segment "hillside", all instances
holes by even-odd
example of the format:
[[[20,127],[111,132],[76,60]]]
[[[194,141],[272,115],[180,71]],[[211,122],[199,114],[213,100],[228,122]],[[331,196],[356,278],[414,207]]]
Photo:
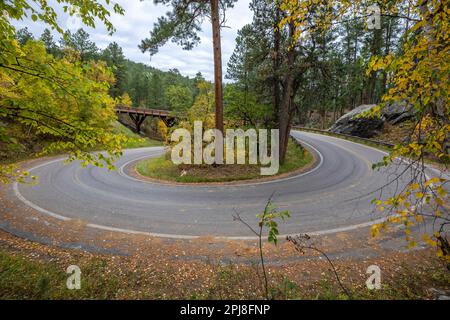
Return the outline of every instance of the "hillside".
[[[12,163],[32,158],[41,156],[41,152],[52,143],[56,141],[52,136],[40,134],[36,134],[33,130],[12,122],[1,122],[0,126],[4,128],[8,134],[14,137],[14,141],[0,141],[0,163],[4,164],[8,163]],[[137,148],[142,147],[157,146],[161,145],[161,142],[147,138],[144,138],[136,134],[118,122],[117,121],[112,124],[113,133],[125,136],[128,140],[123,147],[126,148]],[[99,145],[94,149],[101,150],[102,146]]]

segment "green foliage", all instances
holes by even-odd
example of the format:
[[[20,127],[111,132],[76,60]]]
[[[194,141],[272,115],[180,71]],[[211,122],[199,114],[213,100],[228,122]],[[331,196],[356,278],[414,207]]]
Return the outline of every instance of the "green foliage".
[[[0,9],[5,14],[0,17],[1,52],[0,57],[0,117],[8,122],[15,121],[28,129],[34,135],[50,141],[41,154],[50,154],[64,152],[69,153],[69,160],[80,159],[83,165],[91,164],[113,168],[113,160],[121,154],[121,146],[142,146],[148,143],[133,142],[123,134],[112,131],[111,124],[115,119],[114,106],[117,102],[130,105],[130,97],[124,94],[129,91],[134,104],[146,107],[165,108],[164,88],[173,85],[183,86],[191,90],[193,82],[181,76],[177,70],[164,73],[152,68],[126,60],[120,47],[114,42],[101,52],[82,28],[74,33],[64,32],[58,25],[54,9],[39,1],[15,1],[15,7],[2,3]],[[64,11],[81,18],[85,25],[94,27],[95,18],[104,23],[109,31],[113,33],[114,29],[110,22],[108,9],[97,1],[87,1],[81,2],[59,0],[58,3],[71,5],[63,7]],[[18,19],[31,15],[33,21],[40,21],[64,35],[58,47],[50,30],[46,29],[41,37],[42,43],[34,42],[31,34],[26,28],[16,32],[9,19]],[[15,180],[22,182],[30,178],[27,173],[10,164],[0,165],[0,177],[3,183]],[[20,148],[21,143],[0,126],[0,146],[2,153],[12,152],[15,148]],[[100,146],[105,149],[106,153],[88,153]],[[111,9],[117,13],[124,13],[116,3]],[[98,60],[106,60],[106,64]],[[137,79],[135,84],[131,80]]]
[[[187,2],[183,0],[154,0],[155,4],[171,5],[172,11],[167,12],[166,16],[160,17],[150,33],[150,38],[144,39],[139,47],[143,52],[148,52],[152,55],[156,54],[159,48],[171,39],[175,43],[179,44],[184,50],[190,50],[201,41],[197,33],[201,31],[201,25],[205,18],[211,14],[210,1],[191,1]],[[222,9],[232,7],[237,0],[222,0],[221,5]]]
[[[0,34],[4,34],[12,35],[10,32],[14,30],[8,19],[20,20],[24,17],[30,17],[35,22],[40,21],[48,25],[62,34],[63,30],[58,24],[58,16],[54,8],[49,6],[46,1],[32,0],[16,0],[12,3],[3,1],[0,5],[0,11],[4,13],[1,17],[0,30]],[[72,16],[77,15],[85,25],[95,28],[96,18],[106,25],[107,30],[111,33],[115,30],[109,19],[112,11],[119,14],[123,14],[124,10],[116,3],[113,4],[112,8],[108,8],[110,1],[106,0],[106,6],[99,1],[93,0],[82,1],[68,0],[55,0],[59,4],[63,4],[62,8],[64,12],[68,13]]]
[[[255,1],[251,2],[250,8],[253,10],[253,22],[249,25],[245,25],[242,29],[238,31],[235,48],[227,66],[227,73],[226,78],[234,80],[234,88],[231,88],[231,94],[234,89],[238,89],[246,95],[252,100],[252,96],[256,97],[256,104],[260,106],[266,105],[269,110],[265,113],[264,117],[258,116],[254,120],[267,126],[276,122],[276,111],[274,86],[274,82],[281,74],[276,73],[273,68],[274,62],[274,46],[273,37],[275,16],[274,11],[275,7],[273,2]],[[240,114],[249,119],[254,118],[258,113],[248,116],[248,111],[252,112],[250,103],[250,107],[240,106]],[[225,88],[225,113],[232,114],[226,109],[230,99],[230,89]],[[232,107],[233,110],[237,109]]]
[[[173,69],[166,72],[161,71],[157,69],[141,63],[137,63],[127,60],[124,62],[124,70],[123,91],[129,94],[133,102],[133,107],[139,107],[161,109],[171,109],[170,102],[166,94],[170,86],[182,87],[182,90],[189,90],[195,94],[195,80],[181,75],[177,69]]]
[[[25,27],[17,31],[15,36],[20,45],[24,45],[30,40],[34,40],[34,38],[32,34],[28,29],[29,28]]]
[[[157,69],[141,63],[136,63],[125,58],[122,48],[115,42],[109,44],[104,50],[100,51],[97,47],[95,43],[91,41],[89,35],[81,28],[76,33],[66,32],[63,37],[59,40],[59,46],[55,41],[52,34],[49,29],[45,29],[40,39],[44,44],[48,53],[53,55],[56,58],[61,58],[71,50],[73,55],[78,55],[82,61],[98,60],[105,61],[110,68],[114,76],[114,81],[110,84],[109,94],[120,101],[126,92],[132,101],[130,106],[146,108],[167,109],[174,110],[183,105],[185,106],[178,111],[182,111],[192,105],[192,98],[198,94],[196,87],[198,79],[192,79],[181,75],[177,69],[172,69],[166,72],[161,71]],[[179,94],[184,93],[178,98],[183,100],[183,96],[188,96],[187,92],[190,91],[190,99],[185,98],[186,102],[178,101],[171,101],[175,104],[172,106],[166,94],[171,86],[176,86]],[[32,38],[28,37],[24,40],[20,40],[24,43]],[[21,31],[21,35],[27,32]],[[16,38],[20,36],[18,31]],[[179,99],[172,96],[171,99]]]
[[[398,158],[408,158],[409,168],[387,184],[395,183],[406,175],[410,176],[406,186],[387,199],[375,199],[374,202],[380,212],[387,212],[385,221],[372,227],[371,232],[374,237],[391,224],[399,223],[404,225],[406,237],[410,247],[417,246],[417,240],[411,233],[411,228],[429,218],[433,220],[433,232],[422,236],[422,240],[437,250],[437,255],[450,265],[450,246],[448,240],[449,211],[447,204],[449,196],[445,186],[448,180],[435,177],[428,178],[424,161],[425,157],[431,157],[445,164],[449,161],[448,148],[450,114],[448,77],[450,67],[448,33],[449,35],[449,19],[448,0],[416,1],[406,2],[400,0],[379,3],[383,16],[382,25],[386,32],[385,39],[381,29],[372,30],[362,54],[367,66],[365,86],[369,89],[366,93],[368,101],[379,103],[367,115],[378,116],[382,109],[397,105],[404,106],[407,111],[414,113],[416,122],[407,138],[397,145],[383,161],[374,165],[374,169],[387,165],[398,164]],[[323,12],[314,21],[314,28],[324,33],[329,32],[334,24],[344,22],[348,19],[350,14],[364,16],[368,5],[365,1],[329,1],[325,3],[318,3],[314,0],[297,1],[282,0],[281,9],[289,12],[279,26],[295,24],[295,39],[299,41],[310,38],[310,28],[306,28],[310,17],[310,7],[317,5],[315,10]],[[392,38],[397,38],[397,50],[393,50],[391,42]],[[402,24],[392,18],[402,19],[407,22]],[[394,35],[396,31],[403,31],[400,37]]]
[[[65,273],[65,267],[46,261],[34,261],[24,255],[11,254],[0,249],[0,285],[2,289],[0,296],[3,299],[79,299],[86,298],[111,299],[116,298],[121,286],[120,277],[116,275],[104,277],[108,271],[106,261],[98,259],[91,259],[85,263],[79,263],[82,270],[81,290],[69,290],[66,286],[66,282],[69,275]]]
[[[227,84],[224,89],[224,111],[226,119],[234,121],[240,124],[249,125],[253,127],[257,127],[266,123],[267,123],[273,113],[273,109],[271,105],[258,102],[257,95],[253,92],[248,91],[250,90],[243,89],[237,84]]]
[[[179,166],[174,164],[168,156],[164,155],[163,156],[144,160],[137,164],[136,169],[140,174],[151,178],[186,183],[219,182],[233,181],[253,179],[258,179],[262,177],[260,174],[260,167],[257,165],[228,165],[220,167],[214,167],[206,165],[183,165]],[[312,162],[314,157],[309,153],[305,153],[304,149],[300,148],[296,143],[290,142],[288,146],[287,154],[285,163],[281,165],[278,174],[282,174],[303,168]]]
[[[246,25],[238,31],[235,48],[227,65],[227,73],[226,78],[234,80],[241,84],[245,89],[251,81],[251,78],[255,76],[251,74],[255,67],[252,52],[254,50],[254,46],[259,44],[255,36],[256,33],[252,25]]]
[[[375,32],[364,28],[365,14],[354,16],[350,10],[345,13],[345,20],[327,25],[325,18],[329,19],[342,13],[335,7],[322,2],[306,1],[301,5],[293,1],[292,17],[286,12],[277,18],[277,7],[274,2],[254,1],[250,2],[254,16],[252,23],[243,27],[238,33],[235,49],[228,64],[227,78],[232,79],[244,90],[256,94],[258,103],[275,105],[281,101],[283,85],[274,85],[286,77],[289,70],[285,62],[289,47],[294,50],[293,75],[294,79],[293,90],[294,99],[292,107],[296,110],[298,118],[294,120],[302,124],[325,128],[345,112],[362,104],[378,103],[387,89],[387,73],[381,72],[368,76],[365,71],[372,57],[379,53],[400,51],[404,33],[404,21],[395,17],[381,16],[381,30]],[[295,20],[295,9],[308,16],[307,20],[300,18],[292,32],[301,33],[302,37],[292,45],[292,40],[289,35],[287,21],[291,19]],[[276,21],[282,21],[283,26],[280,30],[280,44],[278,48],[275,39]],[[275,112],[266,117],[276,122]],[[278,1],[282,6],[288,1]],[[320,28],[324,24],[329,28]],[[406,15],[404,8],[402,13]]]
[[[35,22],[41,22],[47,25],[52,29],[55,29],[63,35],[64,31],[58,23],[58,16],[54,8],[48,5],[46,1],[32,0],[15,0],[13,3],[1,1],[0,6],[0,12],[3,12],[0,16],[0,39],[3,39],[0,43],[0,66],[5,66],[14,61],[15,57],[21,55],[13,41],[15,34],[15,29],[11,23],[11,20],[20,20],[26,17],[30,17]],[[63,10],[71,16],[77,15],[85,25],[95,28],[96,19],[104,24],[110,34],[115,30],[109,18],[111,10],[119,14],[124,14],[123,9],[117,4],[113,4],[112,9],[108,8],[110,1],[106,1],[107,6],[95,0],[78,1],[72,0],[57,0],[57,3],[62,5]]]
[[[54,40],[50,30],[47,27],[42,34],[39,40],[43,42],[45,46],[47,52],[55,57],[59,57],[59,59],[62,55],[62,53],[60,49]]]
[[[115,80],[114,84],[110,87],[110,95],[114,98],[121,96],[123,96],[126,90],[126,83],[127,71],[125,63],[125,57],[123,53],[122,48],[115,42],[108,45],[101,54],[101,59],[104,61],[112,68]]]
[[[268,242],[277,245],[279,232],[278,228],[278,224],[276,220],[281,219],[283,222],[285,219],[290,217],[290,213],[286,210],[280,212],[277,207],[273,203],[270,198],[265,207],[263,213],[255,215],[259,219],[258,223],[260,227],[264,227],[268,229]]]
[[[61,46],[63,49],[70,48],[77,52],[80,56],[81,61],[87,61],[96,59],[99,57],[98,52],[99,50],[94,42],[89,39],[90,37],[88,33],[81,28],[74,33],[70,31],[66,31],[63,38],[61,40]]]
[[[68,152],[69,160],[80,159],[83,165],[91,164],[113,168],[112,161],[121,154],[121,145],[124,141],[124,137],[111,134],[110,124],[115,118],[114,106],[115,102],[108,94],[108,90],[113,78],[105,63],[97,62],[82,63],[74,56],[70,54],[59,60],[46,53],[45,46],[41,42],[29,41],[26,45],[21,47],[15,42],[16,50],[20,54],[12,64],[0,69],[0,117],[9,121],[14,121],[31,130],[37,135],[52,137],[53,143],[45,147],[42,153]],[[2,141],[9,139],[9,143],[4,144],[4,148],[14,147],[15,143],[4,131],[0,133]],[[87,152],[100,145],[106,149],[107,155],[99,153],[95,154]],[[14,177],[10,170],[6,171],[2,170],[4,182]]]
[[[58,24],[58,16],[54,8],[47,5],[46,1],[28,0],[16,0],[12,3],[1,1],[0,6],[0,97],[0,118],[18,122],[38,134],[52,137],[54,141],[43,152],[68,151],[70,160],[77,158],[81,159],[83,164],[106,165],[112,169],[112,159],[120,155],[121,136],[110,135],[108,125],[114,118],[113,101],[107,93],[112,77],[103,64],[94,62],[82,64],[72,52],[68,52],[64,58],[58,59],[47,53],[43,44],[32,41],[26,30],[18,33],[19,43],[15,38],[16,32],[10,20],[20,20],[28,16],[35,22],[39,21],[62,34],[63,30]],[[95,27],[96,20],[102,22],[111,34],[114,29],[109,19],[110,10],[123,15],[123,10],[118,4],[114,4],[111,9],[97,1],[91,0],[83,1],[57,0],[57,4],[63,4],[63,10],[72,16],[77,15],[85,25]],[[21,181],[25,173],[10,165],[0,165],[0,178],[2,182],[17,180]],[[0,138],[3,148],[13,148],[18,142],[11,138],[5,130],[0,130]],[[85,151],[97,145],[104,145],[108,154],[91,154]],[[51,40],[46,32],[46,45],[51,45]],[[107,6],[111,2],[106,1]]]
[[[189,109],[187,109],[183,116],[176,126],[172,126],[171,130],[174,130],[178,128],[183,128],[193,132],[194,121],[202,121],[204,130],[214,128],[214,94],[211,83],[204,80],[199,80],[197,83],[197,94],[192,105]]]
[[[177,114],[185,112],[188,108],[192,106],[193,100],[193,95],[191,90],[187,87],[176,85],[171,85],[166,89],[166,93],[165,95],[167,99],[170,108],[173,112]]]
[[[128,149],[134,148],[149,147],[158,146],[162,146],[162,143],[160,141],[152,140],[148,138],[143,138],[137,134],[133,132],[128,128],[118,122],[113,122],[113,133],[117,135],[125,136],[125,140],[123,143],[122,147]]]

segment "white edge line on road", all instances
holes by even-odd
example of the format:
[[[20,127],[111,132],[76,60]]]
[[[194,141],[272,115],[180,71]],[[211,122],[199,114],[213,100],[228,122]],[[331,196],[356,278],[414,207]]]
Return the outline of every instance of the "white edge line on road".
[[[351,143],[360,145],[364,147],[372,149],[386,155],[389,155],[389,153],[371,146],[365,145],[366,144],[356,142],[327,135],[322,135],[323,136],[330,137],[335,139],[338,140],[343,140]],[[441,171],[426,164],[425,163],[425,168],[430,171],[433,172],[438,176],[447,175]],[[415,164],[411,161],[402,157],[396,157],[395,160],[397,160],[406,164],[417,167],[417,164]],[[424,197],[419,205],[421,206],[425,205],[426,201]],[[424,173],[426,180],[430,180],[430,176],[425,172]],[[305,132],[309,134],[317,135],[321,135],[320,133],[314,133],[303,131],[301,132]],[[378,219],[383,221],[379,222],[384,222],[387,218],[386,216],[385,218]],[[414,206],[412,206],[413,210],[417,208]],[[431,183],[430,186],[434,185],[435,184]],[[428,194],[431,194],[431,191],[429,191]],[[393,216],[397,216],[399,215],[395,215]],[[299,131],[301,130],[296,130]]]
[[[107,231],[119,232],[129,234],[133,234],[144,235],[154,237],[177,239],[183,239],[187,240],[192,239],[196,239],[208,236],[208,235],[199,236],[189,235],[184,235],[168,234],[147,232],[143,231],[139,231],[121,228],[111,227],[95,224],[87,224],[88,227],[99,229]],[[313,236],[317,236],[349,231],[371,226],[375,224],[384,222],[387,218],[381,218],[376,220],[349,226],[317,231],[309,232],[303,232],[300,234],[307,234]],[[256,240],[260,238],[253,236],[213,236],[214,239],[221,240],[219,239],[228,240]],[[288,236],[295,236],[301,233],[297,233],[293,234],[284,234],[277,236],[281,238],[285,238]]]
[[[219,185],[213,184],[191,184],[173,183],[169,184],[156,181],[150,181],[138,179],[134,177],[128,175],[124,172],[124,168],[131,163],[150,157],[150,155],[146,155],[129,161],[121,165],[118,170],[119,175],[131,180],[143,183],[154,184],[159,185],[180,187],[181,186],[193,186],[199,188],[212,188],[216,187],[220,188],[229,186],[230,187],[246,187],[250,186],[266,184],[283,182],[289,180],[297,178],[313,173],[321,167],[323,163],[323,156],[320,151],[310,144],[302,140],[301,143],[306,145],[319,155],[319,163],[312,169],[306,172],[300,173],[299,174],[283,178],[268,181],[254,182],[241,182],[234,184],[223,184]]]
[[[168,234],[148,232],[121,228],[112,227],[91,223],[89,223],[85,226],[92,228],[106,231],[119,232],[129,234],[134,234],[145,235],[155,237],[177,239],[197,239],[208,235],[201,236],[187,235]],[[336,233],[355,230],[361,228],[368,227],[378,223],[384,222],[387,218],[387,217],[375,220],[349,226],[310,232],[303,232],[309,235],[323,235]],[[14,194],[18,199],[28,206],[42,213],[57,219],[59,220],[68,221],[73,219],[44,209],[23,197],[19,190],[17,181],[13,185]],[[289,177],[274,181],[284,181],[314,172],[323,164],[323,156],[316,148],[303,141],[301,141],[317,152],[320,158],[320,162],[314,169],[296,176]],[[213,239],[236,240],[255,240],[259,238],[253,236],[214,236]],[[123,174],[125,177],[142,182],[144,181],[128,176],[123,172],[123,168],[130,163],[148,157],[148,155],[144,157],[132,160],[122,165],[119,169],[119,174]],[[27,170],[30,172],[41,167],[64,160],[65,159],[56,159],[36,166]],[[332,138],[346,141],[360,145],[377,151],[386,154],[386,152],[372,147],[346,140],[333,137]],[[273,181],[254,183],[257,184],[269,183]],[[279,237],[285,237],[292,234],[286,234],[284,235],[279,235]],[[399,160],[407,162],[404,158]]]
[[[60,215],[40,207],[32,202],[23,197],[18,188],[18,183],[14,182],[13,186],[13,190],[16,197],[25,204],[30,207],[44,214],[48,215],[52,217],[60,220],[67,221],[72,220],[71,218]]]
[[[332,136],[318,133],[306,132],[308,131],[294,130],[296,131],[309,134],[322,136],[327,137],[329,137],[337,140],[344,141],[362,146],[379,152],[385,155],[389,155],[389,153],[383,150],[370,146],[360,143],[345,139]],[[433,167],[427,164],[425,164],[426,169],[434,173],[439,176],[447,176],[450,178],[448,175],[440,170]],[[404,158],[397,157],[396,159],[400,161],[408,164],[412,164],[413,163],[409,160]],[[430,179],[429,175],[425,173],[425,178]]]
[[[106,231],[119,232],[129,234],[145,235],[155,237],[177,239],[195,239],[207,236],[184,235],[157,233],[149,232],[113,227],[90,223],[85,226],[92,228]],[[16,197],[26,205],[41,213],[63,221],[69,221],[73,219],[50,211],[43,208],[26,199],[19,191],[18,182],[13,182],[13,190]],[[354,225],[343,227],[306,233],[310,235],[322,235],[348,231],[370,226],[377,223],[384,222],[385,218],[376,220]],[[316,148],[307,143],[302,141],[304,143],[317,152],[320,158],[320,162],[314,169],[299,175],[282,179],[275,181],[282,181],[308,174],[317,170],[323,164],[323,156]],[[214,236],[214,239],[235,240],[254,240],[259,238],[252,236]],[[27,170],[30,172],[47,165],[65,160],[64,158],[62,159],[57,159],[35,166]],[[135,159],[128,162],[119,168],[119,172],[132,179],[135,179],[123,173],[123,168],[131,162],[139,160],[140,159]],[[295,235],[293,234],[286,234],[279,237],[285,237],[289,235]],[[143,182],[137,179],[135,180]]]

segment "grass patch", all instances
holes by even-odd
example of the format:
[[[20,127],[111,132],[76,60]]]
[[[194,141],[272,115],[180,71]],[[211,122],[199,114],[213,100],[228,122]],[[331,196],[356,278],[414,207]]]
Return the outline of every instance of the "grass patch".
[[[116,276],[108,274],[107,266],[104,261],[95,258],[87,263],[79,266],[83,269],[82,278],[81,290],[69,290],[66,286],[66,282],[69,275],[65,273],[65,269],[50,261],[38,261],[32,260],[22,255],[12,254],[0,249],[0,299],[73,299],[86,298],[103,299],[114,298],[117,292],[120,288],[119,282]]]
[[[128,149],[134,148],[149,147],[158,146],[162,146],[162,142],[155,140],[150,139],[148,138],[144,138],[133,132],[131,130],[120,123],[116,121],[113,125],[113,132],[116,134],[121,134],[127,137],[128,141],[124,144],[123,148]]]
[[[218,166],[204,165],[176,165],[171,162],[170,153],[160,157],[144,160],[138,163],[136,169],[141,175],[156,179],[187,183],[216,182],[223,182],[254,179],[266,177],[260,175],[260,166],[247,164],[243,165],[222,165]],[[313,156],[306,150],[293,141],[289,141],[286,157],[284,164],[280,166],[278,175],[297,170],[309,164],[313,161]]]
[[[0,249],[0,299],[152,299],[260,299],[265,297],[254,266],[206,264],[183,268],[188,275],[193,269],[207,277],[199,276],[194,282],[188,277],[182,277],[179,266],[165,265],[164,270],[151,268],[124,257],[111,258],[95,256],[81,260],[74,255],[69,261],[64,262],[49,255],[45,255],[38,258],[34,255],[26,254],[8,249]],[[428,261],[426,266],[402,266],[390,277],[383,277],[382,290],[369,291],[365,286],[365,275],[351,283],[346,284],[351,293],[350,297],[344,296],[330,274],[325,272],[322,279],[316,280],[297,278],[288,278],[282,269],[272,269],[270,287],[274,299],[353,299],[357,300],[388,299],[428,299],[433,298],[430,288],[437,288],[444,291],[449,289],[449,272],[443,268],[442,264]],[[73,262],[80,266],[81,272],[81,290],[68,290],[65,283],[69,275],[65,273],[66,267]],[[356,272],[348,269],[350,275]]]

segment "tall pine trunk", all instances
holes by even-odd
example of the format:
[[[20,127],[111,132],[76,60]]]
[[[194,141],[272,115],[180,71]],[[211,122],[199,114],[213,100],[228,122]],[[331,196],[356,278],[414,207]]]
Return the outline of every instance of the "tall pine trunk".
[[[213,42],[214,64],[214,75],[215,97],[215,129],[219,130],[223,134],[224,130],[223,121],[223,105],[222,82],[222,70],[221,47],[220,29],[219,14],[219,0],[211,0],[211,16],[212,28]],[[215,155],[216,164],[223,163],[223,148],[220,141],[216,138]]]
[[[279,81],[280,81],[279,77],[280,61],[280,53],[281,33],[278,26],[280,22],[280,18],[281,14],[280,10],[278,6],[276,6],[275,11],[276,9],[275,20],[273,24],[274,36],[274,46],[272,58],[273,58],[273,102],[275,110],[279,111],[280,99],[280,85]]]
[[[280,163],[283,164],[285,159],[290,133],[292,116],[295,109],[294,105],[295,87],[294,89],[295,67],[295,49],[292,47],[288,49],[286,56],[287,69],[283,79],[283,86],[282,84],[283,91],[281,103],[280,102],[278,113],[279,135],[279,149]],[[289,39],[294,39],[295,26],[294,22],[289,22]]]
[[[365,98],[365,104],[371,104],[376,103],[378,99],[377,94],[377,90],[378,75],[377,77],[378,72],[372,71],[370,75],[366,89]],[[381,54],[382,36],[382,29],[373,29],[374,34],[372,40],[370,51],[371,51],[371,57],[379,56]]]

